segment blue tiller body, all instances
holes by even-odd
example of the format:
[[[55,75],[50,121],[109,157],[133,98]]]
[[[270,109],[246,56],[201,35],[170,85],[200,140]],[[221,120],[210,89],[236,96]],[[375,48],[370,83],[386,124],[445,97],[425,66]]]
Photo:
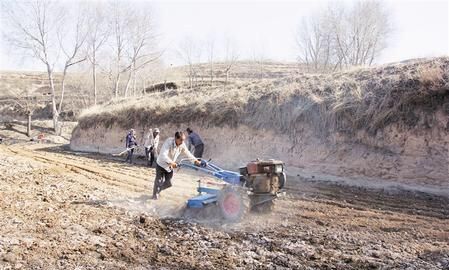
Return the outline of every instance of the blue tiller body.
[[[230,185],[241,185],[241,177],[240,173],[225,170],[211,163],[201,159],[201,165],[197,166],[186,160],[182,160],[179,164],[179,168],[187,168],[207,174],[212,176],[217,179],[221,180]],[[187,201],[187,208],[203,208],[209,204],[217,202],[220,189],[216,189],[207,187],[201,187],[201,181],[199,181],[199,185],[197,189],[199,195],[192,198]]]

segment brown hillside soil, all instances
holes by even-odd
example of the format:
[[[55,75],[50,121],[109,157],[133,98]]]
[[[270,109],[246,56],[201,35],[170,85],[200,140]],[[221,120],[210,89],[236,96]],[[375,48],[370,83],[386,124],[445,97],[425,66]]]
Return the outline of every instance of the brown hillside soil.
[[[287,194],[278,200],[273,213],[266,215],[251,214],[239,224],[223,224],[217,220],[200,221],[181,219],[179,213],[187,198],[195,193],[196,180],[200,177],[181,170],[175,174],[174,187],[162,193],[162,199],[156,202],[149,199],[155,170],[139,165],[128,166],[119,159],[108,156],[71,152],[57,145],[22,143],[11,145],[0,145],[0,269],[240,269],[449,269],[449,198],[415,192],[396,190],[387,191],[339,185],[329,182],[316,182],[293,176],[289,178]]]

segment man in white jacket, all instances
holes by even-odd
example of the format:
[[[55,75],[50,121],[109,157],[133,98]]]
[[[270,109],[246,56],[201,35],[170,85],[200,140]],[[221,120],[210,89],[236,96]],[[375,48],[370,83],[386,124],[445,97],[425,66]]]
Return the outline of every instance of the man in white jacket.
[[[176,160],[181,153],[187,156],[194,164],[199,166],[200,162],[191,154],[184,142],[186,138],[185,134],[181,131],[176,131],[175,136],[167,139],[162,146],[156,162],[156,177],[154,182],[153,193],[153,199],[158,199],[161,191],[168,188],[172,186],[171,181],[173,175],[173,171],[177,166]]]
[[[145,153],[147,161],[147,166],[148,166],[152,167],[155,160],[155,157],[157,157],[157,150],[159,142],[159,133],[160,133],[158,128],[157,128],[152,131],[152,129],[150,129],[145,141],[144,145],[145,149]]]

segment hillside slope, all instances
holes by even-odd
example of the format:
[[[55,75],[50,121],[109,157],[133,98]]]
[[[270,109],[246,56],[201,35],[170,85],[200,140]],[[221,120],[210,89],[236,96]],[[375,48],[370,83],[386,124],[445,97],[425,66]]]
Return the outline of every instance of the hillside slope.
[[[162,129],[162,139],[172,135],[176,129],[184,129],[190,125],[203,136],[206,143],[206,156],[233,169],[244,162],[258,157],[282,159],[287,163],[291,175],[328,174],[367,183],[373,179],[390,181],[402,185],[449,190],[449,58],[441,58],[417,60],[371,68],[359,69],[326,75],[304,74],[278,79],[233,83],[224,90],[222,86],[193,89],[181,89],[151,94],[139,99],[117,100],[84,112],[80,118],[78,127],[74,130],[71,142],[71,149],[107,153],[123,150],[123,138],[128,128],[136,128],[140,139],[149,127],[158,127]]]
[[[35,71],[20,72],[16,71],[0,71],[0,121],[26,120],[26,115],[20,112],[20,108],[14,100],[19,100],[22,104],[24,99],[33,100],[35,106],[33,115],[33,119],[41,119],[39,120],[51,119],[52,115],[51,102],[51,92],[47,73]],[[85,90],[89,90],[81,85],[81,80],[78,78],[79,74],[67,77],[66,81],[63,105],[61,114],[61,118],[67,120],[73,120],[75,114],[79,112],[81,108],[86,107],[89,103],[89,98]],[[62,73],[54,73],[54,79],[57,102],[61,96],[61,85]]]

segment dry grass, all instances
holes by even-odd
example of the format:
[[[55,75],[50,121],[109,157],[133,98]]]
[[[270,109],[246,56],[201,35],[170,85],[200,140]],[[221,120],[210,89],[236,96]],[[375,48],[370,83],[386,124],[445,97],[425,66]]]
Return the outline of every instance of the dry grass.
[[[425,68],[421,68],[419,69],[420,79],[423,83],[429,86],[440,85],[438,84],[444,83],[444,71],[442,67],[438,66],[434,66],[434,67]]]
[[[237,61],[231,70],[231,78],[236,78],[243,80],[262,79],[260,78],[270,79],[288,77],[293,75],[307,72],[306,66],[295,63],[286,63],[262,61]],[[199,80],[203,79],[207,82],[210,77],[210,63],[202,63],[200,64],[195,64],[194,69],[197,74]],[[175,67],[169,72],[170,80],[182,79],[187,80],[188,68],[187,66],[181,66],[179,67]],[[221,81],[225,78],[225,71],[227,64],[223,62],[213,62],[213,71],[214,79]]]
[[[281,79],[268,79],[255,82],[246,81],[234,82],[224,90],[222,86],[206,87],[195,89],[181,89],[151,94],[139,99],[115,100],[103,106],[92,108],[82,113],[79,122],[82,128],[100,125],[110,126],[114,124],[127,128],[138,125],[148,126],[159,125],[167,122],[176,123],[196,122],[206,126],[234,126],[243,124],[256,128],[267,128],[289,133],[294,137],[304,128],[312,128],[320,134],[325,135],[335,131],[350,133],[362,129],[374,134],[377,130],[397,121],[411,127],[416,126],[424,114],[446,106],[449,102],[449,58],[444,57],[363,69],[359,69],[326,75],[310,74],[298,75]]]

